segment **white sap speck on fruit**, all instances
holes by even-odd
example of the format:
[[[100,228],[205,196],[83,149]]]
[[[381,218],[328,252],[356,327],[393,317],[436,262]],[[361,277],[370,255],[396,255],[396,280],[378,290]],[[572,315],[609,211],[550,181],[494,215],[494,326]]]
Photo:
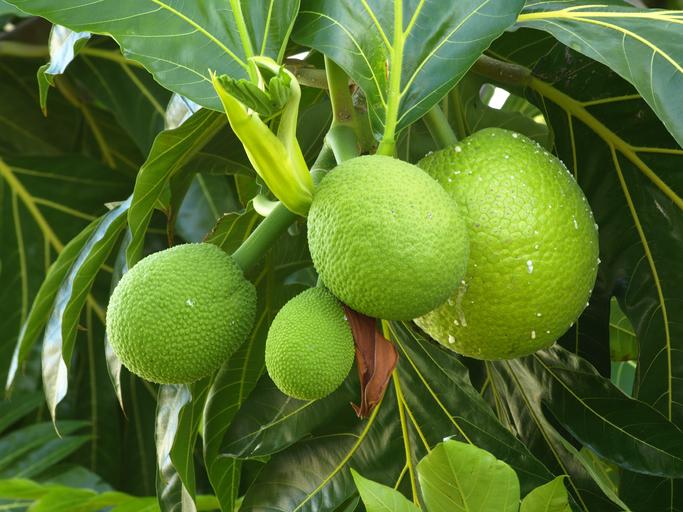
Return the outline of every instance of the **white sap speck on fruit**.
[[[461,152],[462,150],[461,146],[458,145],[454,147],[455,151],[456,152]]]
[[[534,247],[534,249],[539,249],[539,244],[535,244]]]
[[[536,314],[537,317],[541,317],[542,315],[542,313],[538,312]]]
[[[545,334],[550,334],[551,331],[549,330],[544,331],[547,333]]]
[[[507,154],[505,154],[504,157],[504,159],[508,159],[511,157]]]
[[[528,273],[531,274],[533,271],[533,261],[531,260],[527,260],[526,264]]]
[[[519,136],[518,133],[514,132],[512,135],[512,137],[516,139]]]
[[[533,330],[531,332],[531,339],[535,339],[536,337],[536,332],[537,331]]]
[[[449,344],[451,344],[455,343],[455,339],[451,334],[450,336],[449,334],[448,339]]]
[[[195,301],[189,298],[185,301],[185,302],[187,306],[193,307],[195,303],[193,302]]]

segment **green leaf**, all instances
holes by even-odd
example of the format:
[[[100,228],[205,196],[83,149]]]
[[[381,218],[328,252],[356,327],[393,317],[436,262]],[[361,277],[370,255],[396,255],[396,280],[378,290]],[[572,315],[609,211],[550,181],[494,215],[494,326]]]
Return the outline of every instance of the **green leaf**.
[[[448,440],[438,445],[418,464],[417,468],[424,500],[430,512],[447,512],[458,511],[485,512],[491,510],[503,512],[516,512],[519,506],[520,494],[519,482],[512,468],[486,451],[469,444]]]
[[[210,382],[209,377],[190,385],[162,385],[159,389],[155,432],[157,448],[157,461],[158,473],[157,492],[162,510],[174,510],[178,505],[183,509],[193,510],[196,493],[195,471],[193,457],[199,424]]]
[[[82,121],[81,113],[72,106],[60,95],[52,95],[50,106],[50,115],[47,119],[40,110],[39,97],[36,85],[36,70],[45,61],[41,60],[0,58],[0,97],[11,98],[11,101],[0,102],[0,124],[4,127],[0,132],[0,152],[4,158],[12,154],[25,156],[34,155],[43,156],[58,155],[75,151],[79,144],[79,127]]]
[[[608,499],[620,507],[619,510],[630,512],[629,507],[619,498],[618,493],[619,478],[618,467],[609,464],[599,457],[591,450],[587,448],[582,448],[578,450],[567,440],[560,438],[561,443],[568,451],[574,455]]]
[[[67,77],[87,90],[91,104],[103,107],[112,113],[116,121],[130,136],[142,155],[147,155],[157,134],[164,129],[164,119],[170,96],[169,91],[160,86],[149,73],[134,62],[125,59],[118,48],[106,49],[101,47],[88,46],[82,49],[77,58],[69,67]]]
[[[467,369],[455,353],[435,344],[413,329],[401,323],[391,323],[391,338],[396,344],[399,353],[398,374],[402,404],[410,421],[406,420],[413,460],[415,464],[446,436],[457,436],[458,440],[469,442],[490,452],[511,466],[520,475],[522,492],[526,492],[552,479],[553,475],[495,416],[489,406],[471,384]]]
[[[400,41],[394,28],[396,9],[402,3],[375,0],[360,3],[347,0],[305,0],[302,5],[294,36],[298,43],[315,49],[330,57],[361,87],[366,95],[373,129],[378,137],[384,132],[392,102],[397,102],[396,111],[389,114],[398,132],[418,119],[446,94],[494,39],[513,24],[523,4],[521,0],[492,0],[485,2],[466,0],[455,2],[440,0],[406,4],[399,21]],[[399,74],[392,84],[390,77],[393,72]]]
[[[565,476],[559,476],[550,482],[531,491],[522,501],[519,512],[571,512],[571,508],[568,501],[568,494],[563,482]]]
[[[351,473],[356,486],[367,511],[368,512],[419,512],[420,508],[416,505],[408,500],[400,493],[394,489],[365,478],[351,468]]]
[[[43,341],[42,366],[44,390],[52,418],[56,419],[56,407],[66,395],[68,384],[68,370],[73,352],[81,311],[87,299],[96,276],[111,252],[125,224],[126,216],[130,203],[129,199],[103,216],[101,220],[82,248],[74,262],[60,284],[55,296],[53,308],[46,326]],[[104,312],[99,310],[100,320],[104,322]]]
[[[119,199],[125,194],[126,182],[111,171],[86,158],[75,156],[63,157],[35,157],[9,158],[6,164],[0,159],[0,188],[2,195],[0,206],[3,242],[0,251],[3,267],[0,273],[0,326],[6,335],[1,346],[6,355],[1,359],[10,363],[9,351],[17,340],[7,380],[8,387],[15,380],[17,370],[23,367],[33,344],[48,320],[58,287],[97,224],[96,216],[105,210],[103,203]],[[56,265],[47,271],[57,255]],[[63,240],[71,240],[68,245],[64,245]],[[0,371],[5,372],[4,364]]]
[[[35,423],[12,432],[0,438],[0,473],[8,473],[8,469],[20,458],[19,462],[31,454],[41,449],[50,442],[60,440],[57,435],[52,424],[48,422]],[[85,427],[88,423],[80,421],[64,421],[58,423],[59,427],[65,435],[78,431]]]
[[[53,23],[66,26],[75,31],[111,35],[121,46],[126,57],[142,63],[164,87],[189,98],[201,105],[216,110],[221,110],[221,105],[209,81],[209,69],[236,78],[247,78],[249,74],[248,58],[253,55],[265,55],[281,60],[284,56],[284,50],[299,4],[298,0],[286,0],[275,2],[263,0],[232,0],[218,4],[211,0],[200,0],[181,4],[159,0],[152,3],[141,3],[137,0],[105,0],[93,3],[89,0],[77,0],[69,3],[66,9],[56,9],[53,0],[12,0],[12,4],[29,13],[45,17]]]
[[[333,424],[312,436],[273,456],[263,468],[246,493],[240,510],[247,512],[267,509],[283,511],[312,512],[322,510],[333,510],[342,505],[357,492],[350,471],[351,467],[377,482],[388,485],[395,485],[405,462],[399,423],[396,419],[396,396],[392,386],[386,392],[382,402],[376,407],[372,415],[366,420],[357,419],[350,406],[336,417]]]
[[[664,476],[683,476],[683,432],[650,406],[640,401],[627,397],[607,379],[599,375],[592,366],[580,358],[556,346],[523,359],[502,363],[531,389],[538,389],[544,404],[557,420],[577,439],[603,457],[622,467],[642,473]]]
[[[11,396],[8,400],[3,400],[0,404],[0,434],[21,418],[38,408],[42,403],[42,393],[35,392],[30,394],[16,393]]]
[[[56,25],[51,28],[49,43],[50,61],[46,64],[40,67],[37,74],[39,87],[40,105],[44,113],[47,113],[47,96],[49,91],[49,87],[55,85],[55,76],[59,75],[64,73],[68,65],[72,62],[79,51],[87,42],[90,38],[90,33],[86,32],[74,32],[62,26]]]
[[[226,433],[220,452],[238,458],[256,458],[271,455],[284,449],[309,435],[323,425],[337,417],[353,401],[357,398],[359,391],[358,383],[355,377],[350,378],[337,390],[329,396],[319,400],[311,401],[298,400],[283,394],[268,377],[264,376],[256,386],[252,394],[239,410]]]
[[[174,232],[188,242],[199,242],[207,238],[208,234],[217,228],[217,221],[225,216],[241,209],[235,192],[234,182],[231,177],[223,175],[197,174],[193,176],[187,192],[182,199],[182,203],[178,211]]]
[[[20,16],[25,16],[25,13],[14,6],[10,4],[4,0],[0,0],[0,15],[10,14]]]
[[[128,222],[133,237],[127,251],[127,262],[129,267],[133,266],[141,256],[147,228],[155,208],[160,207],[159,203],[171,177],[182,169],[209,141],[226,123],[225,116],[206,110],[200,110],[177,128],[161,132],[156,138],[148,156],[137,176],[130,209],[128,213]]]
[[[547,31],[572,49],[606,65],[632,84],[655,112],[680,145],[683,145],[683,103],[669,100],[683,87],[683,18],[679,11],[671,11],[634,8],[624,3],[619,5],[597,5],[591,2],[575,2],[534,1],[528,2],[518,20],[520,25]],[[603,96],[608,91],[602,90]]]

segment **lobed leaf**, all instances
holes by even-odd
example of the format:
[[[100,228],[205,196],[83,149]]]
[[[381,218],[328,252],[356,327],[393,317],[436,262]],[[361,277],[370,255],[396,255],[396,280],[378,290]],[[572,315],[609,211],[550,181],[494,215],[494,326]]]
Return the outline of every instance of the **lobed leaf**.
[[[395,2],[384,0],[370,0],[359,3],[347,0],[303,0],[293,38],[300,44],[314,48],[332,59],[362,88],[367,98],[371,122],[377,138],[384,132],[387,109],[393,95],[398,101],[397,132],[406,127],[421,117],[453,87],[491,42],[513,24],[522,5],[522,1],[489,0],[484,2],[469,0],[454,2],[434,0],[406,4],[399,27],[401,34],[397,39],[395,20]],[[394,69],[401,74],[398,88],[390,83],[389,75]]]
[[[121,45],[125,56],[144,65],[165,88],[187,97],[205,107],[215,110],[222,110],[210,82],[208,69],[237,78],[247,78],[249,73],[248,56],[265,55],[281,60],[299,4],[298,0],[284,0],[276,2],[269,0],[232,0],[228,2],[216,0],[202,0],[182,3],[160,0],[142,3],[137,0],[104,0],[94,3],[89,0],[74,0],[65,7],[55,6],[54,0],[12,0],[10,3],[31,14],[42,16],[54,23],[68,27],[74,31],[110,35]]]

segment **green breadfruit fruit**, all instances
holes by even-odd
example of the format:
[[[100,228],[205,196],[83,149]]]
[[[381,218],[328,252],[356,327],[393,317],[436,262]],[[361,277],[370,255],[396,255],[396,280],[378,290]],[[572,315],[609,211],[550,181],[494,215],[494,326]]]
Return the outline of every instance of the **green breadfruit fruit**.
[[[457,352],[479,359],[509,359],[529,354],[553,344],[576,320],[587,304],[594,284],[599,261],[597,227],[585,196],[573,177],[559,160],[523,135],[500,129],[484,129],[465,139],[455,146],[426,156],[418,165],[438,181],[457,202],[467,222],[470,244],[470,256],[466,274],[461,285],[448,301],[415,322],[439,342]]]
[[[468,251],[466,226],[456,204],[437,182],[416,166],[390,157],[374,155],[355,158],[342,163],[324,178],[315,193],[308,217],[309,247],[314,264],[324,283],[338,298],[354,309],[369,316],[394,320],[409,320],[426,313],[445,301],[457,287],[465,271]]]
[[[107,311],[106,330],[108,338],[117,356],[130,371],[149,381],[167,384],[190,383],[210,374],[232,355],[247,337],[253,325],[256,311],[256,292],[254,286],[244,278],[241,270],[229,255],[213,244],[200,243],[180,245],[147,256],[124,275],[112,294]]]
[[[266,343],[265,356],[266,368],[272,380],[283,393],[298,399],[312,400],[321,398],[331,393],[340,386],[347,376],[352,366],[355,352],[353,336],[341,303],[326,289],[318,287],[306,290],[289,301],[277,314],[270,327]]]

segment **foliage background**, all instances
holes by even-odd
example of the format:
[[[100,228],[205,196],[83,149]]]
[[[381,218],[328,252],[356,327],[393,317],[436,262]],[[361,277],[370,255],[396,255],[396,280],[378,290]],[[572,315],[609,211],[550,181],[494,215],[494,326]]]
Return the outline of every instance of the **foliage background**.
[[[575,510],[683,510],[682,337],[683,155],[683,14],[679,11],[648,11],[614,0],[596,8],[588,2],[500,1],[406,2],[403,27],[416,20],[403,43],[395,39],[393,1],[367,1],[365,12],[353,2],[327,0],[223,2],[175,2],[14,0],[0,3],[0,76],[0,377],[11,389],[0,408],[0,507],[94,510],[192,509],[253,510],[353,510],[362,508],[350,467],[366,478],[396,488],[419,505],[417,463],[446,436],[486,449],[517,471],[523,495],[561,474]],[[554,348],[514,361],[485,363],[464,359],[440,348],[409,325],[394,323],[387,327],[402,359],[382,402],[369,419],[360,422],[347,404],[359,395],[355,375],[334,395],[318,402],[300,402],[281,395],[263,372],[263,342],[271,319],[285,300],[317,281],[307,252],[304,222],[296,221],[249,274],[259,290],[259,315],[253,335],[216,376],[189,386],[153,386],[127,374],[105,343],[103,324],[107,297],[123,271],[142,255],[174,242],[208,240],[232,253],[262,220],[250,202],[262,187],[229,125],[208,80],[209,68],[237,78],[249,78],[248,55],[264,54],[281,61],[310,47],[314,50],[303,63],[286,60],[304,87],[297,135],[309,166],[323,149],[328,128],[341,126],[326,92],[323,55],[339,64],[360,88],[355,94],[358,117],[367,110],[371,137],[360,138],[364,151],[386,140],[394,125],[398,157],[414,162],[443,143],[430,117],[436,104],[459,139],[485,126],[502,126],[531,135],[565,162],[587,195],[600,228],[601,262],[596,288],[586,312]],[[499,110],[488,105],[495,85],[511,93]],[[386,62],[401,62],[403,73],[394,83]]]

